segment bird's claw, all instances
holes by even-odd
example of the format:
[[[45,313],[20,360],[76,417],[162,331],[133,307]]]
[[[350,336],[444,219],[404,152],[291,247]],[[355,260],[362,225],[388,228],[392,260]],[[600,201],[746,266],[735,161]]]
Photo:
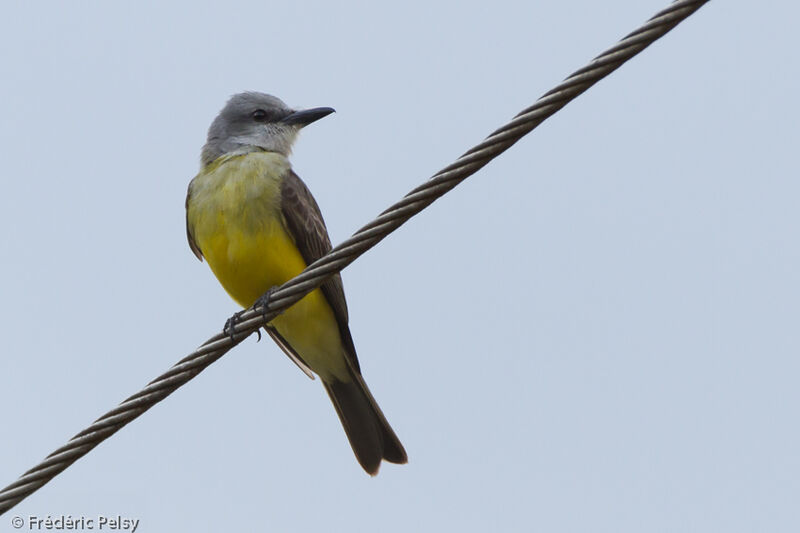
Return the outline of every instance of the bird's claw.
[[[276,286],[272,286],[260,297],[256,301],[254,305],[256,309],[261,308],[262,317],[266,317],[269,311],[268,310],[269,304],[274,293],[277,291],[278,287]]]
[[[240,321],[241,317],[245,310],[243,310],[233,314],[229,319],[227,319],[223,329],[223,334],[224,334],[230,337],[232,342],[236,333],[236,324]]]
[[[269,303],[272,296],[277,290],[278,286],[273,286],[265,292],[262,296],[258,298],[254,304],[255,309],[261,309],[262,317],[266,317],[269,311],[268,310]],[[248,310],[243,310],[233,314],[226,322],[223,329],[223,334],[228,335],[233,342],[236,332],[236,324],[241,321],[241,316]],[[261,334],[260,330],[256,330],[258,337],[257,342],[261,340]]]

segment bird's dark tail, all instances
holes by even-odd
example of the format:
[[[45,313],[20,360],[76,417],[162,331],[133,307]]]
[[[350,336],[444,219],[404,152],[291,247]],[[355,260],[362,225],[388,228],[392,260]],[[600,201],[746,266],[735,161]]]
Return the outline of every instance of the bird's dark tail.
[[[352,380],[348,382],[336,381],[323,383],[334,405],[357,459],[366,472],[373,476],[377,474],[382,459],[394,463],[403,464],[407,462],[406,452],[370,392],[363,379],[357,371],[351,372]]]

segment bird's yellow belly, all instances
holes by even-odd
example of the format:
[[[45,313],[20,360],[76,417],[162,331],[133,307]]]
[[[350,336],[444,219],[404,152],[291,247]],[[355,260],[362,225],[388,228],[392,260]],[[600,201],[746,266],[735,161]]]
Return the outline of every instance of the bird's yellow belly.
[[[307,265],[293,241],[284,228],[279,205],[275,197],[279,189],[276,183],[248,179],[247,168],[241,168],[236,172],[226,172],[228,179],[221,187],[208,187],[189,202],[189,217],[195,241],[216,277],[232,298],[243,307],[249,307],[270,288],[282,284],[301,272]],[[307,365],[324,379],[335,376],[341,379],[349,379],[336,317],[321,291],[317,288],[270,322],[300,356]]]
[[[221,214],[217,231],[199,244],[210,267],[225,289],[235,301],[244,307],[249,307],[270,288],[283,283],[301,272],[306,265],[294,244],[281,227],[277,220],[265,221],[257,232],[244,231]]]

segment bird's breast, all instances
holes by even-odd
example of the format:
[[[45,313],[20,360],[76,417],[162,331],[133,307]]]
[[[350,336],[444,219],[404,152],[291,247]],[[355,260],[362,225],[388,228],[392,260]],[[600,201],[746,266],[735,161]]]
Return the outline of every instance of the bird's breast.
[[[195,241],[215,275],[228,293],[242,306],[248,307],[269,288],[282,283],[300,273],[306,264],[286,230],[281,212],[280,193],[283,176],[290,170],[286,157],[272,153],[252,153],[232,157],[219,163],[212,163],[192,181],[187,209],[189,226]]]

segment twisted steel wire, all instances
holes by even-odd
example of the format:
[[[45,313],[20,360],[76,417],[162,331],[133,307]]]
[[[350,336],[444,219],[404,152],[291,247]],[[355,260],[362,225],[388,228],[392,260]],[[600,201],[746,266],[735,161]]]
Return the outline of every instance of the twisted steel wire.
[[[279,287],[272,295],[266,308],[250,308],[242,314],[233,336],[220,332],[138,392],[104,415],[52,453],[43,461],[0,492],[0,514],[6,512],[106,439],[183,385],[251,334],[325,281],[328,277],[344,268],[412,217],[481,168],[583,92],[651,44],[701,7],[709,0],[679,0],[655,15],[639,28],[570,76],[454,162],[437,173],[324,256],[307,267],[301,274]]]

